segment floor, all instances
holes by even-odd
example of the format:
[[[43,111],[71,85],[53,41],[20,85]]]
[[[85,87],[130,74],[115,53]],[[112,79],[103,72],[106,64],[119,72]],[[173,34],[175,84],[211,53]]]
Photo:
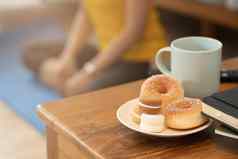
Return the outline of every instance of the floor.
[[[21,98],[24,96],[16,96],[12,95],[9,101],[5,99],[0,97],[0,136],[1,140],[0,145],[0,159],[46,159],[46,152],[45,137],[41,135],[38,131],[20,117],[11,109],[13,104],[11,103],[14,98]],[[14,54],[12,48],[17,48],[18,52],[21,52],[23,48],[21,47],[25,42],[30,41],[34,39],[42,40],[43,39],[49,39],[48,36],[52,36],[52,30],[47,28],[51,28],[51,25],[45,27],[44,23],[38,22],[40,20],[34,20],[36,23],[33,28],[28,26],[28,23],[22,22],[22,19],[32,19],[34,18],[19,18],[17,15],[15,18],[15,13],[20,13],[16,11],[14,12],[9,12],[10,16],[6,13],[2,14],[3,2],[0,2],[0,39],[1,43],[0,50],[1,58],[5,57],[5,53],[12,56]],[[4,75],[4,62],[1,62],[0,65],[1,82],[3,81]],[[39,29],[40,28],[44,28],[45,35],[38,31],[36,33],[35,29]],[[1,29],[2,24],[6,25],[7,30]],[[12,89],[7,89],[13,93],[17,92]],[[42,20],[47,22],[47,17]],[[21,20],[20,25],[17,21]],[[24,103],[20,106],[26,106]],[[13,63],[13,58],[10,57]],[[6,91],[1,90],[6,94]],[[25,17],[24,15],[19,17]]]
[[[15,8],[19,8],[26,7],[30,6],[37,5],[41,4],[43,2],[40,0],[20,0],[22,1],[16,0],[10,0],[8,1],[1,1],[0,4],[0,8],[5,8],[3,9],[8,8],[6,9],[11,8],[9,9]]]
[[[16,115],[5,103],[1,102],[0,103],[0,136],[1,140],[0,145],[0,158],[3,159],[45,159],[46,157],[46,152],[45,137],[38,133],[32,126],[28,124]]]

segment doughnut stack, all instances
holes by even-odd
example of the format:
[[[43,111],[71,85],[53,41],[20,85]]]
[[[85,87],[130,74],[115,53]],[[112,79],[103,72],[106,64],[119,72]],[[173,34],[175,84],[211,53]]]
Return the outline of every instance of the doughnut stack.
[[[182,86],[179,81],[170,76],[166,75],[155,75],[145,80],[141,87],[140,93],[138,101],[138,105],[134,108],[131,114],[132,116],[132,120],[141,126],[141,128],[150,129],[156,132],[163,131],[166,127],[179,130],[190,129],[197,127],[205,123],[208,120],[201,114],[202,108],[202,103],[199,99],[189,98],[184,98],[184,91]],[[151,127],[147,127],[143,126],[151,123],[152,125],[156,125],[157,129]],[[161,125],[161,121],[162,120],[164,121],[164,125]],[[155,119],[160,120],[159,122]]]

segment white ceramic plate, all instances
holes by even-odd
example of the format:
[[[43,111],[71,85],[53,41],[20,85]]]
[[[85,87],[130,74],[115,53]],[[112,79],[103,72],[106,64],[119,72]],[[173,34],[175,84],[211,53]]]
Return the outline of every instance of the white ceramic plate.
[[[207,128],[212,124],[212,120],[210,120],[205,124],[199,127],[193,129],[185,130],[178,130],[167,128],[161,132],[157,133],[155,133],[143,130],[139,128],[139,125],[132,121],[132,117],[131,117],[130,113],[133,109],[138,103],[138,99],[136,98],[137,99],[133,99],[120,106],[118,110],[117,111],[117,117],[120,122],[121,123],[128,128],[137,132],[152,136],[163,137],[176,137],[188,135],[199,132],[206,129]]]

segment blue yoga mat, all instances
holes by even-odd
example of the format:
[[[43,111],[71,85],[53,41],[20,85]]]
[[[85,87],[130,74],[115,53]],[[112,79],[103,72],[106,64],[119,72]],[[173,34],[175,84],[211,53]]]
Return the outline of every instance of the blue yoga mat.
[[[21,27],[11,32],[4,32],[0,33],[0,100],[5,102],[21,117],[31,124],[38,130],[43,133],[44,129],[44,125],[37,116],[36,111],[38,104],[53,100],[59,99],[60,97],[57,93],[49,89],[40,83],[24,66],[21,59],[23,50],[22,45],[24,42],[35,39],[42,39],[50,40],[48,39],[56,40],[63,39],[64,37],[63,31],[60,30],[56,25],[52,24],[48,21],[44,21],[46,22],[41,22],[27,26]],[[50,38],[54,36],[54,39]]]

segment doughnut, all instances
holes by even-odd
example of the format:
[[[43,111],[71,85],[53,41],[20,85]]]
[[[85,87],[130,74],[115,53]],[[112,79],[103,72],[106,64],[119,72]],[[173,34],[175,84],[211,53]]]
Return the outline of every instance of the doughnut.
[[[131,113],[132,121],[136,123],[136,124],[140,124],[141,120],[141,114],[142,114],[139,108],[139,106],[135,106],[132,110]]]
[[[161,112],[161,104],[155,105],[151,105],[145,104],[140,101],[139,100],[138,107],[141,114],[143,113],[150,114],[154,115],[153,114],[155,115],[158,114],[162,113]]]
[[[139,98],[139,105],[140,109],[142,112],[150,114],[163,113],[164,108],[171,102],[184,97],[184,93],[183,89],[181,85],[177,80],[170,76],[164,75],[155,75],[145,80],[141,87]]]
[[[175,129],[191,129],[199,126],[203,124],[208,121],[206,117],[201,114],[202,110],[202,104],[201,100],[192,98],[185,98],[173,102],[166,106],[165,113],[164,112],[165,118],[165,122],[167,127]]]
[[[152,132],[160,132],[164,130],[165,128],[165,119],[164,115],[158,114],[153,115],[151,114],[146,114],[141,112],[138,106],[136,106],[131,110],[131,114],[132,120],[133,122],[139,125],[140,129]]]

